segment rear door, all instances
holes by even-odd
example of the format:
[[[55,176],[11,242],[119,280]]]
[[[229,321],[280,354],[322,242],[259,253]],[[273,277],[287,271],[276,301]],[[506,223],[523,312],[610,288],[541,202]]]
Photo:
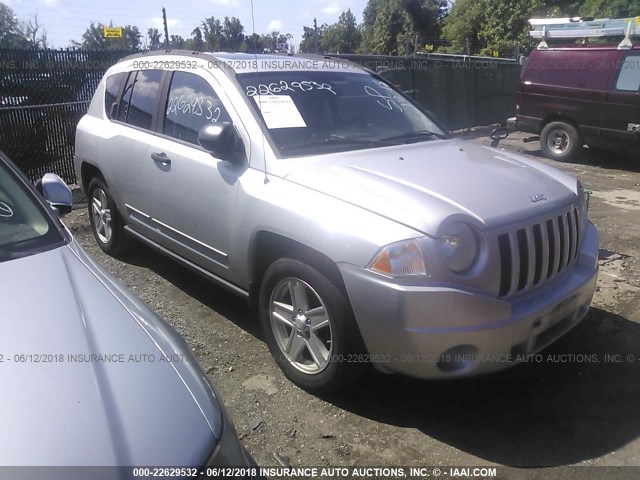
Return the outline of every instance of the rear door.
[[[640,146],[640,52],[634,51],[631,52],[620,52],[616,75],[614,76],[610,91],[607,96],[607,102],[602,127],[602,134],[612,148],[621,149]]]
[[[155,214],[155,206],[151,198],[156,188],[153,172],[157,167],[148,156],[148,146],[154,137],[154,132],[161,89],[165,73],[160,70],[141,70],[130,72],[124,86],[119,93],[119,101],[116,108],[108,103],[114,92],[108,92],[105,96],[105,108],[112,122],[109,128],[108,141],[104,142],[103,160],[101,164],[105,178],[121,212],[125,214],[131,227],[137,230],[147,230],[149,226],[145,219]]]

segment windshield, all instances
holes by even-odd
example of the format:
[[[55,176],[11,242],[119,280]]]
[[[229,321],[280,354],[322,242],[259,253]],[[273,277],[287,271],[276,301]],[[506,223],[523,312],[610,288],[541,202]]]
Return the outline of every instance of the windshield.
[[[43,251],[61,244],[64,240],[56,227],[29,190],[16,178],[15,174],[8,169],[5,164],[0,161],[0,262],[29,255]]]
[[[426,141],[447,137],[446,133],[401,93],[382,80],[365,73],[329,71],[289,71],[245,73],[237,75],[240,85],[252,104],[261,114],[269,136],[282,157],[318,154]]]

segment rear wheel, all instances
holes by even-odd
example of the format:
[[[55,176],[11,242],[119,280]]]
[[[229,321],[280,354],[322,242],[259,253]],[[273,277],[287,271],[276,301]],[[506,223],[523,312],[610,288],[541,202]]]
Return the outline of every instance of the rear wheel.
[[[575,160],[582,150],[583,144],[579,133],[576,127],[568,123],[558,121],[551,122],[544,127],[541,133],[540,139],[541,149],[544,155],[548,158],[560,161],[571,161]]]
[[[90,221],[93,233],[99,246],[104,252],[114,256],[122,254],[126,249],[127,243],[124,231],[124,223],[121,217],[105,183],[101,179],[96,177],[91,180],[88,190],[88,206]]]
[[[260,318],[267,344],[276,362],[290,380],[302,388],[315,393],[327,393],[341,389],[357,379],[367,368],[366,355],[357,356],[365,351],[348,299],[326,276],[310,266],[293,259],[280,259],[273,263],[266,271],[260,290]]]

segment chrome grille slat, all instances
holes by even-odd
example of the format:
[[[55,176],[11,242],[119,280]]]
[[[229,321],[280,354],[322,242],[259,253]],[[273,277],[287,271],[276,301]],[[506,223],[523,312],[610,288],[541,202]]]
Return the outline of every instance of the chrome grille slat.
[[[570,210],[567,214],[569,224],[570,238],[570,253],[568,263],[575,259],[575,255],[577,250],[577,227],[574,212]]]
[[[571,266],[578,257],[580,242],[580,228],[577,209],[573,207],[538,221],[498,235],[498,244],[501,266],[500,271],[501,275],[499,293],[500,297],[508,297],[534,288],[551,280]]]
[[[564,214],[559,217],[559,222],[561,226],[563,234],[562,239],[562,256],[559,271],[563,271],[567,265],[569,256],[569,244],[570,246],[569,238],[567,216]]]
[[[533,285],[535,272],[537,267],[536,265],[535,244],[534,240],[533,225],[531,228],[527,228],[525,231],[527,246],[527,250],[528,256],[527,260],[528,264],[527,275],[525,290],[530,289]]]
[[[557,218],[553,218],[551,221],[553,227],[554,239],[554,258],[552,266],[551,274],[549,278],[551,278],[557,274],[560,266],[560,238],[558,226]]]
[[[509,240],[511,255],[511,279],[510,283],[511,287],[509,293],[510,294],[514,294],[517,290],[519,281],[520,271],[520,251],[517,239],[517,234],[509,234]]]
[[[542,241],[542,256],[541,260],[542,270],[540,280],[542,283],[547,277],[550,259],[549,254],[549,243],[548,238],[547,225],[545,221],[544,221],[539,224],[540,225]]]

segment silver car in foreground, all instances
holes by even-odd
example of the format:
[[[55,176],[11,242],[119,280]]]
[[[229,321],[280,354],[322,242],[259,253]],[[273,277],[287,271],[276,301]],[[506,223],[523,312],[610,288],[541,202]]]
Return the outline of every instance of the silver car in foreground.
[[[102,250],[116,255],[125,248],[128,237],[136,238],[243,297],[258,309],[267,344],[284,374],[301,387],[318,392],[342,388],[372,365],[383,372],[397,372],[421,378],[442,378],[491,372],[519,362],[557,339],[584,318],[593,296],[597,273],[598,234],[587,216],[588,198],[579,181],[559,171],[515,154],[454,139],[423,109],[383,79],[346,61],[321,57],[198,53],[177,51],[129,56],[107,71],[86,114],[77,127],[75,159],[76,172],[90,200],[89,211],[95,236]]]
[[[71,211],[71,192],[58,176],[46,174],[38,186],[48,203],[41,202],[34,187],[0,151],[0,389],[0,466],[70,466],[146,466],[248,466],[249,458],[239,441],[223,405],[185,343],[176,332],[84,252],[58,218],[58,214]],[[12,478],[73,478],[76,471],[59,469],[5,471]],[[87,470],[84,478],[126,478],[128,472]]]

